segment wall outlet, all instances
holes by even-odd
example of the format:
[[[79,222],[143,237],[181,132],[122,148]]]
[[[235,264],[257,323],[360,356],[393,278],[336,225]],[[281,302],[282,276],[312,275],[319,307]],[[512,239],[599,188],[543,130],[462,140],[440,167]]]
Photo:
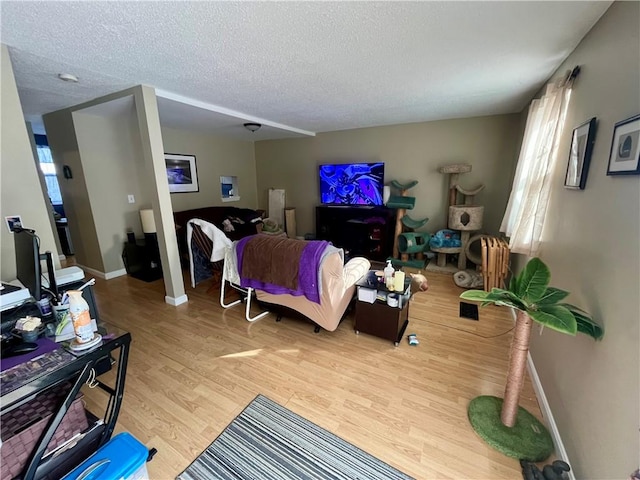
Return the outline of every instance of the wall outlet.
[[[132,204],[135,203],[135,198],[133,194],[129,194],[128,197],[128,203]]]

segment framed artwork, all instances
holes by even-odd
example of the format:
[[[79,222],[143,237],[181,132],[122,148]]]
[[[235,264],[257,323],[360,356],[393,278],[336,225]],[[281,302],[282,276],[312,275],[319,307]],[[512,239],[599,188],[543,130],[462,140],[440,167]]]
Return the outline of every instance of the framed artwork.
[[[9,232],[13,232],[17,228],[22,228],[22,220],[20,215],[14,215],[12,216],[5,216],[5,221]]]
[[[192,155],[175,154],[165,153],[165,160],[167,176],[170,193],[187,192],[199,192],[196,165],[196,157]]]
[[[590,161],[595,141],[596,123],[596,117],[593,118],[577,127],[573,131],[571,145],[568,162],[564,185],[567,188],[583,190],[585,188]]]
[[[619,122],[615,124],[614,129],[610,155],[607,172],[607,175],[629,175],[640,174],[640,114]]]

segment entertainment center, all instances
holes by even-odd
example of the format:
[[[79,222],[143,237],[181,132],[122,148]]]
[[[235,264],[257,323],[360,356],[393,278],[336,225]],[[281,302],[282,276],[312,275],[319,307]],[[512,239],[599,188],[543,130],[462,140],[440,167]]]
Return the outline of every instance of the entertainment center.
[[[346,257],[363,256],[370,260],[383,261],[391,256],[393,247],[396,211],[382,206],[316,206],[316,237],[320,240],[330,241],[337,247],[344,248]]]

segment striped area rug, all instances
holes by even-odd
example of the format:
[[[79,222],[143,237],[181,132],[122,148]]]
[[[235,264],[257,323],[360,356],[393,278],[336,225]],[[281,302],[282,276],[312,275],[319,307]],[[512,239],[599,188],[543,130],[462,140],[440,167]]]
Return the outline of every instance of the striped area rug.
[[[265,397],[259,394],[219,436],[176,480],[232,479],[236,480],[263,479],[275,480],[340,479],[378,480],[412,479],[410,477]]]

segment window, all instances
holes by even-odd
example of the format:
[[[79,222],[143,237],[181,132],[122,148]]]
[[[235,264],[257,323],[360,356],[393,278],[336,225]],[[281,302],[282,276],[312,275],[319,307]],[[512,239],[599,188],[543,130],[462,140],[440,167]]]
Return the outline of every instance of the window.
[[[45,179],[48,195],[53,205],[62,205],[62,197],[56,173],[55,167],[47,141],[45,136],[41,135],[35,135],[37,151],[40,167]]]
[[[539,250],[549,198],[551,185],[551,174],[557,157],[559,141],[563,130],[570,97],[573,77],[572,76],[560,83],[549,83],[542,98],[533,101],[529,110],[524,136],[509,202],[500,228],[510,239],[509,245],[512,252],[535,256]]]

